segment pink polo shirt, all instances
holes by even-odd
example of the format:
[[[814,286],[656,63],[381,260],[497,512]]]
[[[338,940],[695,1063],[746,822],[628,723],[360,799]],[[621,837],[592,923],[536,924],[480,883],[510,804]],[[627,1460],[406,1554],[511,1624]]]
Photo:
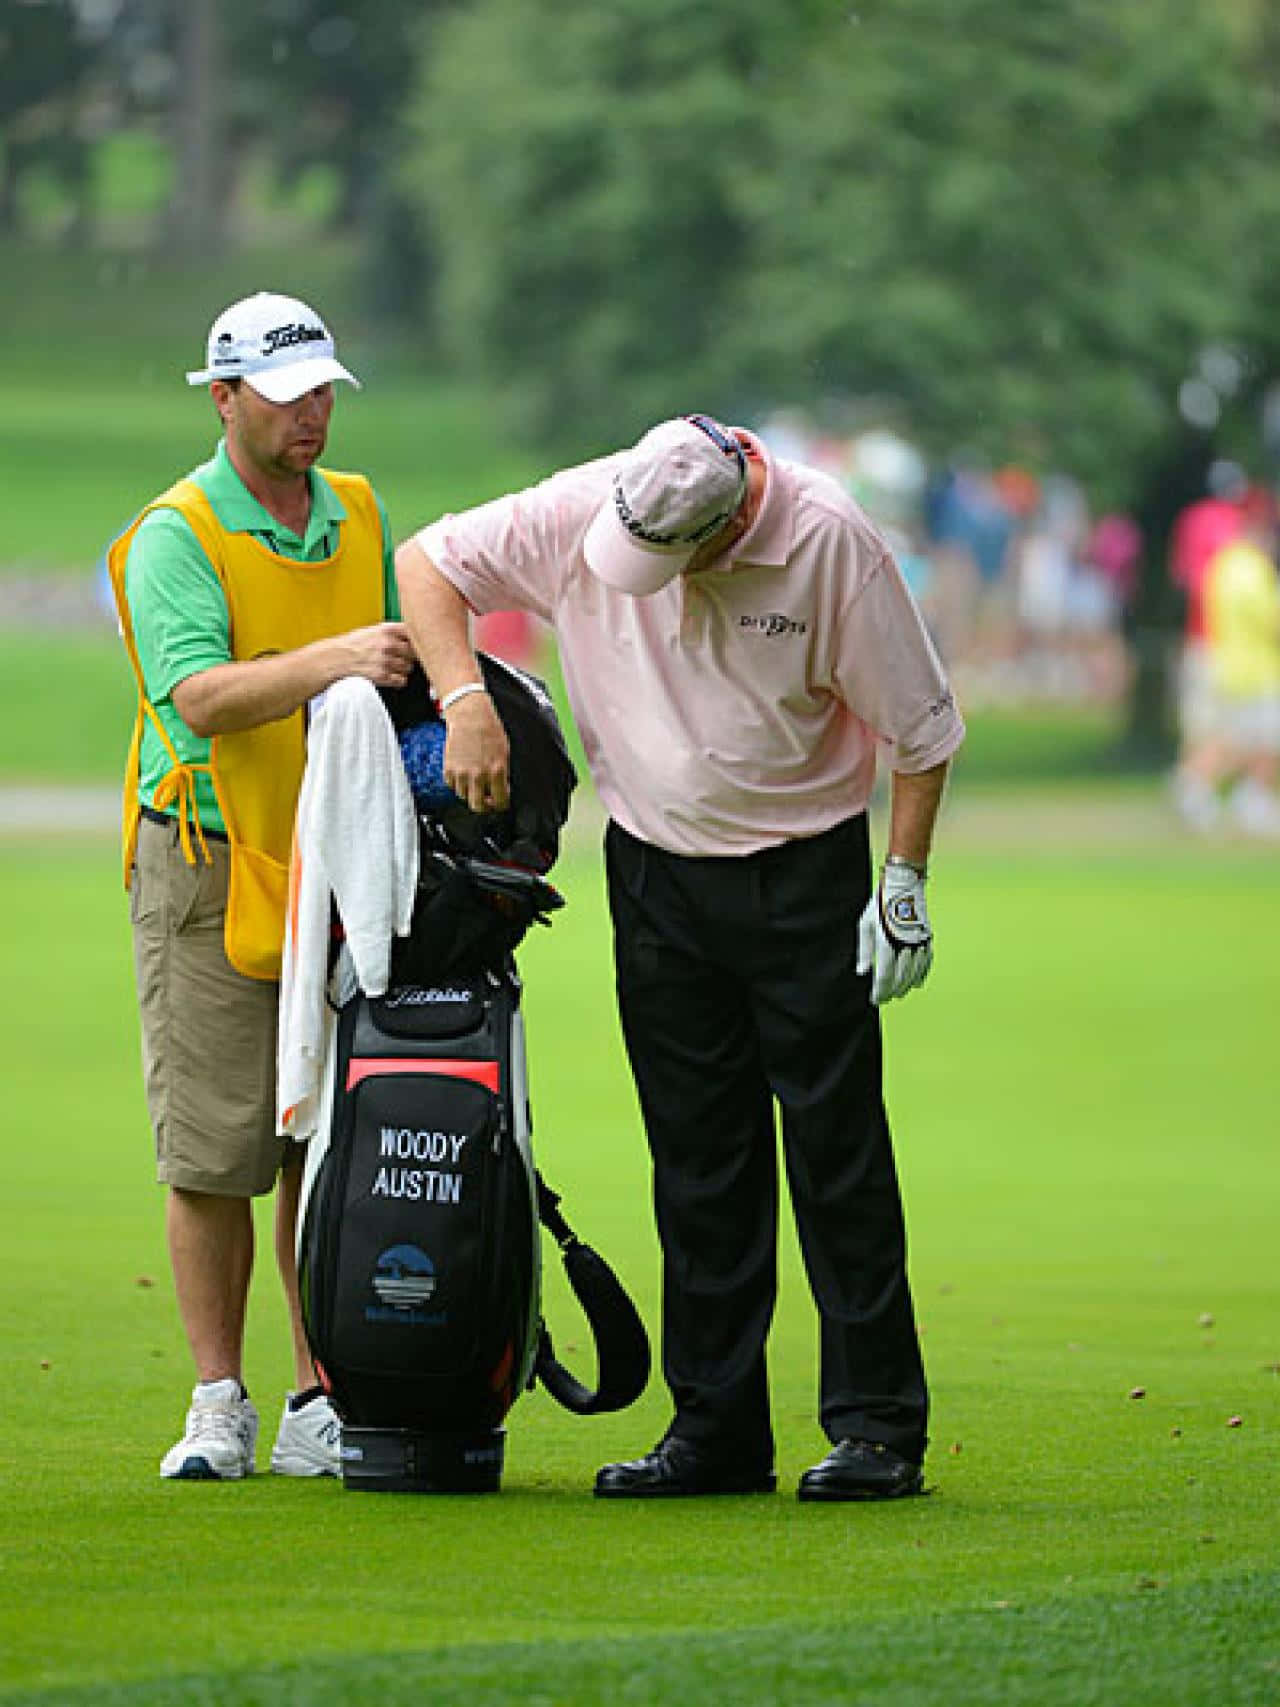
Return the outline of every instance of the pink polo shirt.
[[[559,472],[532,488],[431,524],[416,536],[423,550],[478,614],[511,607],[531,610],[555,627],[569,701],[602,805],[629,833],[677,854],[739,855],[824,831],[868,806],[879,743],[892,770],[920,772],[952,756],[965,731],[940,662],[893,557],[868,517],[834,480],[805,466],[774,459],[753,439],[767,471],[764,499],[753,526],[721,561],[640,599],[608,588],[588,570],[581,546],[596,509],[610,499],[614,456]]]

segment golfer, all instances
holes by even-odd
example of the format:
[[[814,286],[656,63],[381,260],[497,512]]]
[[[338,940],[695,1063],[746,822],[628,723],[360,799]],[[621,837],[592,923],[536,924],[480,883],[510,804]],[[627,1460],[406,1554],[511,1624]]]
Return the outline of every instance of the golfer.
[[[304,761],[303,707],[311,696],[346,674],[387,686],[405,682],[414,656],[398,612],[390,536],[382,506],[363,477],[319,471],[338,380],[354,383],[318,314],[301,301],[263,292],[228,307],[209,331],[206,367],[186,377],[207,386],[225,434],[211,458],[151,503],[111,547],[109,565],[123,636],[137,679],[139,707],[125,782],[125,878],[130,894],[146,1090],[161,1182],[167,1186],[167,1234],[179,1310],[198,1376],[182,1436],[161,1461],[162,1477],[237,1480],[254,1470],[258,1416],[242,1382],[243,1335],[254,1244],[251,1199],[276,1189],[275,1245],[292,1327],[295,1387],[285,1398],[271,1469],[289,1475],[338,1474],[339,1426],[316,1380],[301,1321],[293,1243],[303,1150],[275,1135],[277,1006],[291,832]]]
[[[446,781],[476,809],[502,807],[508,791],[508,749],[469,642],[468,613],[522,607],[555,627],[572,707],[608,823],[605,846],[620,1017],[650,1147],[663,1268],[663,1363],[675,1410],[663,1439],[645,1456],[601,1469],[594,1490],[603,1498],[770,1492],[776,1484],[765,1347],[775,1301],[778,1198],[775,1106],[798,1230],[821,1326],[820,1420],[832,1449],[799,1483],[801,1499],[870,1499],[920,1492],[928,1397],[906,1273],[903,1215],[882,1094],[879,1005],[924,981],[933,953],[924,892],[935,816],[964,725],[920,616],[883,538],[842,487],[819,472],[776,458],[752,433],[698,415],[662,422],[630,449],[556,474],[535,488],[433,523],[397,551],[402,613],[447,718]],[[887,855],[874,886],[866,812],[880,749],[892,773]]]

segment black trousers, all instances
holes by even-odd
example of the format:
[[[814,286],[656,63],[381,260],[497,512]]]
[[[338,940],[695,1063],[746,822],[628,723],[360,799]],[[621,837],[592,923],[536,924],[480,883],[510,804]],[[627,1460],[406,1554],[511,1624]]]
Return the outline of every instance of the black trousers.
[[[670,1433],[734,1456],[773,1461],[765,1347],[776,1298],[778,1184],[774,1105],[780,1110],[782,1147],[800,1243],[821,1326],[820,1421],[829,1438],[865,1437],[919,1460],[925,1447],[928,1400],[906,1271],[903,1214],[882,1093],[881,1036],[867,978],[855,974],[857,919],[870,892],[871,864],[866,817],[862,814],[828,832],[744,857],[688,858],[667,853],[609,824],[606,857],[620,1017],[653,1160],[655,1211],[663,1255],[663,1367],[676,1407]]]

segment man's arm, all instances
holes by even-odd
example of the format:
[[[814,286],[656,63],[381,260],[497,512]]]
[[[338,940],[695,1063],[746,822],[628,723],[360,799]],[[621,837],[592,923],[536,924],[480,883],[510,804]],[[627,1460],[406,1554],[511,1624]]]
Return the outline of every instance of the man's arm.
[[[919,773],[892,773],[890,816],[887,853],[890,857],[902,859],[922,870],[926,868],[931,847],[933,831],[943,794],[950,762],[945,761]]]
[[[398,622],[383,622],[308,644],[295,650],[262,658],[218,664],[192,673],[174,686],[170,695],[175,709],[196,736],[207,737],[248,729],[289,716],[313,696],[346,675],[362,676],[379,686],[403,686],[413,665],[413,649],[406,626]]]
[[[126,588],[148,695],[157,702],[167,698],[194,735],[204,738],[258,726],[291,715],[310,697],[346,674],[362,675],[382,686],[403,683],[412,667],[413,653],[407,630],[398,620],[376,624],[273,656],[241,661],[232,660],[226,595],[210,560],[181,513],[161,507],[144,518],[130,546],[126,569]]]
[[[469,610],[462,596],[414,539],[401,544],[395,556],[402,615],[414,648],[437,700],[443,702],[459,690],[484,680],[470,637]],[[509,746],[505,730],[486,692],[466,692],[442,710],[447,729],[443,771],[446,784],[476,812],[500,810],[508,804]]]

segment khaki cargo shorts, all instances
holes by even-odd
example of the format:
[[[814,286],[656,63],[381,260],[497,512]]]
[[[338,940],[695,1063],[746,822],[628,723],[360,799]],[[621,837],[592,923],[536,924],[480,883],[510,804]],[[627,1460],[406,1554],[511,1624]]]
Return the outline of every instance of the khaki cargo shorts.
[[[140,822],[130,897],[146,1097],[155,1139],[158,1179],[164,1184],[213,1195],[248,1197],[270,1192],[283,1162],[302,1152],[275,1132],[276,1055],[279,985],[246,978],[230,965],[224,949],[224,917],[229,879],[229,848],[225,842],[208,838],[212,865],[185,863],[176,822],[161,824],[144,817]]]

